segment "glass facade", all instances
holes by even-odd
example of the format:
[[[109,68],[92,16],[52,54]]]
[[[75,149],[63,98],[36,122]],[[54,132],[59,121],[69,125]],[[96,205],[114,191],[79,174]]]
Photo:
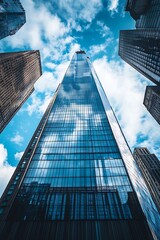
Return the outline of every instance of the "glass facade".
[[[140,0],[142,1],[136,0],[127,0],[126,2],[125,11],[129,11],[131,16],[134,20],[136,20],[140,19],[141,15],[144,15],[147,11],[149,8],[150,4],[150,0]]]
[[[97,78],[90,62],[84,51],[79,51],[74,55],[66,74],[30,143],[18,167],[2,197],[0,212],[2,220],[13,225],[13,222],[19,222],[19,226],[13,235],[17,240],[21,233],[27,231],[23,224],[32,223],[32,230],[35,229],[35,222],[41,222],[52,225],[52,230],[54,235],[54,239],[120,239],[128,240],[131,239],[152,239],[148,226],[131,183],[121,151],[111,127],[109,117],[106,116],[106,110],[112,111],[107,99]],[[27,239],[41,239],[37,229],[32,235],[28,235]],[[7,231],[7,226],[2,225],[2,237],[10,236]],[[51,233],[47,224],[46,235],[43,239],[51,239]],[[106,104],[102,103],[105,97]]]
[[[146,77],[156,84],[160,84],[160,30],[144,29],[142,30],[139,29],[135,30],[126,30],[120,31],[119,52],[119,54],[123,60],[124,60],[141,73]]]
[[[34,84],[38,78],[42,75],[40,55],[39,51],[23,51],[25,52],[20,52],[0,53],[0,132],[2,132],[5,127],[22,105],[24,103],[34,90]]]
[[[160,212],[160,162],[156,156],[155,154],[151,154],[148,150],[147,148],[135,148],[134,151],[133,156],[138,165],[141,172],[144,178],[148,188],[156,205],[159,212]]]
[[[124,30],[120,31],[119,48],[119,56],[125,61],[142,74],[154,83],[160,86],[160,0],[141,0],[143,1],[135,0],[127,0],[126,7],[126,11],[129,11],[133,19],[136,20],[136,30]],[[157,105],[152,105],[149,111],[155,113],[154,117],[157,121],[157,114],[155,109]],[[158,112],[160,111],[158,108]]]
[[[0,3],[0,39],[1,39],[10,35],[12,35],[16,33],[25,23],[26,21],[25,12],[19,0],[1,0]]]
[[[156,84],[160,85],[160,0],[150,0],[152,1],[145,0],[141,1],[135,0],[130,0],[132,1],[127,0],[126,11],[129,11],[131,15],[136,21],[136,30],[124,30],[120,31],[119,49],[119,53],[120,57],[141,73],[150,80]],[[139,14],[135,19],[131,14]]]
[[[139,29],[145,28],[150,29],[157,29],[157,31],[160,27],[160,1],[158,0],[145,0],[141,1],[136,0],[139,2],[143,1],[147,3],[148,1],[148,5],[146,11],[141,14],[139,19],[137,19],[136,24],[136,28]]]
[[[160,124],[160,87],[158,86],[147,86],[146,88],[144,100],[144,104],[147,109],[157,122]]]

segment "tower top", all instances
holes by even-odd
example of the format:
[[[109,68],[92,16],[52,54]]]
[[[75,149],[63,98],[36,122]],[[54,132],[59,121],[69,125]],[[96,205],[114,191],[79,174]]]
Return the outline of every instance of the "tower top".
[[[81,50],[76,51],[77,54],[86,54],[86,52],[80,49]]]
[[[129,11],[131,16],[134,20],[136,20],[140,18],[140,15],[143,15],[147,10],[149,6],[150,1],[148,0],[127,0],[126,2],[125,11]]]

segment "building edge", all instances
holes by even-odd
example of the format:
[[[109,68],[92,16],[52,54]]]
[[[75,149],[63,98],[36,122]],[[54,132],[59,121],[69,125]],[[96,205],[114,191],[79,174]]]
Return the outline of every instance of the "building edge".
[[[41,129],[42,130],[45,126],[48,118],[47,118],[52,108],[52,106],[57,96],[60,85],[61,84],[59,84],[47,108],[43,116],[34,133],[21,159],[12,176],[0,199],[0,220],[4,220],[7,216],[10,209],[21,184],[26,173],[31,160],[37,145],[42,132],[38,131]],[[9,193],[13,182],[16,181],[16,178],[18,174],[20,175],[18,180],[17,181],[15,186],[14,187],[12,198],[11,196],[8,201],[7,197],[9,195],[10,197],[10,194],[7,193]],[[28,163],[25,159],[26,156],[29,151],[30,155]]]
[[[121,45],[123,41],[121,40],[123,32],[125,32],[138,31],[135,29],[131,30],[120,30],[119,38],[118,53],[118,54],[121,58],[123,60],[132,67],[139,73],[143,75],[143,76],[151,81],[158,86],[160,86],[160,82],[157,80],[154,79],[158,76],[153,73],[151,74],[154,74],[155,78],[154,78],[150,75],[146,73],[146,72],[141,69],[137,67],[130,61],[125,57],[123,55],[120,49]]]
[[[92,75],[94,76],[96,85],[102,101],[108,120],[114,135],[123,160],[128,173],[131,180],[131,183],[135,191],[148,223],[153,236],[155,240],[159,240],[160,238],[160,215],[157,222],[159,221],[159,230],[155,235],[154,223],[148,220],[148,217],[150,220],[152,216],[149,214],[152,214],[148,211],[147,204],[145,207],[144,203],[144,199],[142,194],[141,193],[142,189],[146,194],[145,194],[148,199],[150,206],[156,211],[157,209],[153,201],[149,191],[144,181],[141,173],[139,170],[133,157],[129,146],[124,135],[110,104],[100,81],[92,65],[88,59],[88,62],[90,66],[92,71]],[[138,174],[139,179],[138,177],[138,183],[136,180]]]
[[[42,75],[43,74],[42,69],[41,58],[40,51],[38,50],[28,50],[26,51],[10,52],[8,53],[16,53],[14,54],[21,53],[37,53],[38,57],[39,67],[40,72],[40,76],[36,79],[35,78],[33,86],[31,89],[29,85],[29,90],[26,94],[26,97],[17,108],[15,112],[13,112],[9,119],[4,123],[6,124],[1,127],[0,128],[0,135],[6,127],[7,125],[12,119],[20,109],[27,100],[31,95],[34,91],[34,85],[36,82]],[[0,53],[0,54],[4,54],[2,53]]]
[[[5,219],[9,211],[9,210],[6,213],[5,210],[6,208],[10,209],[15,198],[17,191],[18,193],[18,188],[21,184],[21,182],[22,182],[29,165],[30,162],[34,153],[34,149],[35,149],[41,134],[40,133],[39,129],[40,129],[44,128],[47,121],[47,118],[52,108],[53,104],[56,99],[58,92],[62,82],[63,82],[64,76],[60,84],[58,85],[48,106],[34,133],[28,144],[24,153],[20,161],[10,179],[0,199],[0,221]],[[13,197],[7,202],[7,206],[5,203],[7,196],[7,194],[10,188],[12,183],[16,177],[18,172],[22,167],[22,171],[24,169],[26,170],[22,172],[18,182],[17,183],[13,192]],[[28,162],[25,162],[25,157],[30,149],[31,147],[31,153]],[[64,77],[69,68],[71,63],[70,63],[65,72]],[[32,148],[32,143],[35,138],[34,145]],[[4,208],[4,212],[3,210]]]

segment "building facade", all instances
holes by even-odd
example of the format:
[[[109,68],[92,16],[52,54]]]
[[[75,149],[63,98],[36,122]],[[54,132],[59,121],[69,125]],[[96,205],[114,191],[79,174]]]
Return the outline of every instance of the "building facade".
[[[147,109],[157,122],[160,124],[160,87],[158,86],[147,86],[146,88],[144,100],[144,104]]]
[[[125,10],[129,12],[131,16],[136,22],[136,28],[139,29],[145,29],[143,28],[151,29],[151,28],[155,29],[159,29],[160,27],[160,15],[159,17],[160,9],[159,10],[160,6],[159,0],[127,0]]]
[[[159,0],[136,0],[138,3],[143,5],[143,11],[140,15],[136,22],[136,28],[139,29],[145,29],[143,28],[151,29],[155,29],[160,30],[160,4]]]
[[[120,31],[119,49],[119,53],[120,57],[134,68],[143,75],[154,83],[160,86],[160,0],[127,0],[126,7],[126,11],[128,11],[133,19],[136,21],[136,29],[132,30],[124,30]],[[155,111],[150,109],[150,113],[151,112]],[[160,108],[156,111],[160,111]]]
[[[119,54],[123,60],[127,62],[129,64],[139,72],[154,83],[160,86],[160,30],[148,29],[138,29],[136,30],[124,30],[120,31],[119,52]]]
[[[1,39],[10,35],[12,35],[16,33],[25,23],[26,21],[25,12],[19,0],[3,0],[1,1],[0,2],[0,39]]]
[[[155,154],[151,154],[147,148],[135,148],[134,151],[133,156],[138,165],[143,176],[150,192],[155,203],[160,213],[160,162],[156,156]]]
[[[131,240],[153,239],[131,182],[131,178],[135,186],[137,180],[135,177],[136,165],[132,166],[134,161],[117,121],[95,72],[89,60],[84,51],[79,51],[75,53],[62,82],[59,86],[50,103],[21,160],[7,187],[2,196],[0,206],[0,237],[3,239],[21,239],[24,235],[26,240],[46,240],[53,239],[57,240],[90,239],[101,240],[105,239],[114,240]],[[154,204],[139,172],[138,173],[138,187],[144,186],[142,194],[146,199],[146,193],[148,198],[143,209],[154,207]],[[160,225],[157,217],[146,209],[148,221],[152,232],[156,234]]]
[[[38,78],[42,75],[40,56],[39,51],[26,51],[23,52],[0,53],[0,133],[5,128],[8,123],[34,90],[34,84]]]
[[[148,10],[150,6],[150,0],[140,0],[142,1],[136,0],[127,0],[126,2],[125,11],[128,11],[133,19],[136,20],[140,19],[143,14],[145,14]]]

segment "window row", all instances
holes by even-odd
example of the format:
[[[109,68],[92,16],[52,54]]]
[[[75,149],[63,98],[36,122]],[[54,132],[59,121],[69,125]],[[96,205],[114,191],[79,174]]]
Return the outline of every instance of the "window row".
[[[96,141],[98,140],[92,141],[92,140],[90,141],[61,141],[63,142],[59,141],[56,141],[52,142],[46,141],[40,142],[38,143],[38,147],[49,148],[49,147],[66,148],[64,147],[70,148],[74,148],[72,147],[79,149],[77,148],[81,148],[94,147],[92,148],[99,147],[113,147],[118,145],[116,144],[115,140],[103,141]]]
[[[37,177],[39,176],[29,178],[29,177],[26,176],[24,179],[24,183],[26,184],[30,184],[36,182],[39,184],[41,184],[45,183],[50,185],[50,183],[52,187],[90,187],[94,186],[107,187],[112,187],[116,189],[119,186],[129,186],[130,188],[130,183],[128,177],[126,176],[107,177],[101,177],[96,176],[92,177],[67,177],[69,176],[63,177],[48,177],[47,175],[43,175],[43,177]]]
[[[37,153],[35,151],[32,162],[34,160],[41,160],[39,159],[46,160],[59,160],[57,161],[66,160],[76,160],[80,161],[79,160],[83,161],[88,160],[92,161],[97,160],[100,162],[105,161],[107,162],[104,164],[109,164],[109,166],[114,166],[114,164],[118,165],[122,163],[119,162],[122,162],[120,153],[119,152],[113,153],[100,153],[92,152],[94,153],[89,153],[73,154],[53,154],[47,153],[49,154]]]
[[[29,168],[49,168],[47,169],[54,168],[69,168],[67,169],[72,168],[95,168],[95,167],[99,169],[103,168],[110,169],[111,172],[112,170],[112,168],[117,169],[117,170],[124,166],[123,162],[121,159],[107,160],[67,160],[69,159],[64,160],[60,159],[60,160],[47,161],[43,160],[35,161],[32,160],[29,166]]]
[[[60,142],[64,141],[65,142],[70,141],[68,142],[74,143],[75,141],[70,138],[72,137],[67,135],[65,134],[60,134],[62,135],[58,134],[58,135],[53,133],[47,134],[44,132],[43,131],[43,135],[41,137],[39,142],[51,142],[55,141]],[[99,135],[78,135],[77,134],[78,140],[77,142],[79,143],[80,142],[85,142],[83,143],[90,141],[105,141],[114,140],[115,142],[113,135],[114,134],[108,133],[107,134]],[[75,134],[71,136],[76,136]]]
[[[36,150],[36,153],[49,154],[47,153],[54,154],[75,154],[92,153],[107,153],[105,152],[111,153],[118,152],[118,148],[116,147],[105,147],[107,146],[103,147],[99,146],[100,147],[74,147],[76,148],[72,147],[68,148],[67,147],[63,148],[58,148],[54,147],[50,148],[39,148],[39,146]]]
[[[19,209],[17,217],[21,218],[24,220],[38,220],[40,216],[41,219],[52,220],[60,219],[62,220],[66,219],[70,220],[77,219],[102,219],[100,220],[109,219],[132,219],[132,213],[131,209],[133,208],[133,204],[131,201],[130,205],[126,202],[122,204],[118,195],[118,192],[103,193],[95,194],[72,193],[64,194],[66,193],[48,194],[34,194],[31,192],[27,192],[27,198],[26,197],[26,193],[23,193],[23,191],[20,191],[13,206],[12,210],[18,206]],[[39,209],[43,214],[39,215]],[[24,202],[23,202],[23,199],[28,199]]]
[[[126,172],[124,168],[125,167],[113,168],[94,168],[96,167],[88,168],[72,168],[72,166],[69,168],[29,168],[29,170],[27,172],[26,177],[67,177],[102,177],[106,179],[111,176],[126,176]]]

